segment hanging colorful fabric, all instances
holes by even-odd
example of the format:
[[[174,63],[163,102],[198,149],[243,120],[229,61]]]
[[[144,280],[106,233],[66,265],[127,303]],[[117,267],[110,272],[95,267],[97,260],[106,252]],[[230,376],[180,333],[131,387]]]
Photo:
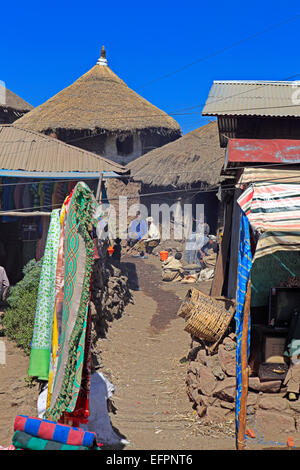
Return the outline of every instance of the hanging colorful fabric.
[[[62,318],[62,311],[64,291],[64,252],[65,230],[65,218],[69,204],[71,198],[67,197],[65,200],[60,212],[60,223],[61,229],[59,243],[56,274],[55,285],[55,301],[53,318],[52,339],[52,348],[50,357],[48,385],[47,402],[47,408],[50,407],[53,385],[53,378],[55,374],[57,365],[57,359],[58,347],[60,339]]]
[[[239,426],[239,415],[240,409],[241,389],[241,341],[243,326],[243,320],[244,306],[248,280],[249,278],[252,265],[252,256],[250,240],[250,228],[247,216],[241,210],[240,233],[239,260],[238,271],[237,298],[237,306],[235,315],[237,344],[236,355],[236,419],[237,431]],[[249,355],[250,339],[250,322],[249,320],[248,337],[248,353]]]
[[[57,369],[55,375],[50,408],[46,410],[45,418],[58,420],[65,411],[73,412],[81,385],[84,356],[83,352],[87,322],[90,286],[93,262],[93,242],[89,233],[92,228],[93,218],[96,203],[93,194],[86,184],[79,182],[74,189],[66,216],[64,256],[65,260],[64,293],[62,313],[62,324],[57,361]]]
[[[31,348],[30,361],[28,375],[37,377],[41,380],[48,380],[49,370],[49,365],[52,336],[52,326],[55,296],[55,280],[60,230],[59,209],[52,212],[43,261],[38,293],[34,327]]]

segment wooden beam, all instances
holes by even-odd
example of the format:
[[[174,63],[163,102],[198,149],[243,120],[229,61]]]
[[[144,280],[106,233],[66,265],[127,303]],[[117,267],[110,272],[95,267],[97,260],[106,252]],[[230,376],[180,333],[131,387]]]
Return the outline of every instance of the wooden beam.
[[[96,200],[97,202],[101,203],[101,190],[103,178],[103,172],[101,172],[99,178],[97,189]]]
[[[247,407],[248,385],[248,378],[249,374],[248,363],[248,332],[250,316],[251,288],[251,282],[249,278],[247,285],[247,289],[245,299],[243,315],[243,322],[241,342],[241,386],[242,384],[241,393],[239,418],[239,423],[237,441],[237,450],[244,450],[245,448],[246,421],[247,417]]]
[[[16,217],[14,216],[24,217],[43,216],[51,216],[51,211],[49,212],[35,211],[31,212],[27,212],[9,211],[0,211],[0,216],[9,216]]]

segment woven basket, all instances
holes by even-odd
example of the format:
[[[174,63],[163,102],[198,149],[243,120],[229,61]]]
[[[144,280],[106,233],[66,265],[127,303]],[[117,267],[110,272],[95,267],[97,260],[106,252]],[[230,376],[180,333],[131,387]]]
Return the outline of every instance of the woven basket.
[[[184,330],[194,336],[206,342],[213,343],[217,343],[226,331],[231,321],[234,314],[234,302],[231,301],[223,297],[215,298],[209,296],[200,291],[196,292],[187,292],[186,307],[183,306],[184,317],[186,320],[186,324]],[[187,307],[189,303],[191,307]]]
[[[201,293],[198,289],[192,288],[188,290],[188,291],[185,298],[181,304],[177,313],[177,315],[187,320],[195,310],[196,306],[197,306],[199,297],[200,297]]]

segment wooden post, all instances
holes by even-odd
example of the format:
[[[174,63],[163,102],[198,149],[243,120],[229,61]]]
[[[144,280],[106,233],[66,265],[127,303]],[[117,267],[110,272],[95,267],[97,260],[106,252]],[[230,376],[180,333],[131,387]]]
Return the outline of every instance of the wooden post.
[[[231,232],[232,219],[233,201],[231,200],[226,209],[224,229],[223,236],[217,259],[217,261],[214,276],[212,283],[210,294],[213,297],[221,296],[222,292],[223,286],[225,279],[226,266],[228,261],[228,255],[230,246]]]
[[[9,216],[16,217],[16,216],[21,217],[25,217],[44,216],[51,216],[51,210],[50,212],[36,211],[29,212],[13,211],[5,210],[7,211],[0,211],[0,216]]]
[[[245,298],[243,318],[243,324],[241,342],[241,379],[242,385],[239,418],[239,426],[237,440],[237,450],[244,450],[245,446],[246,421],[247,415],[247,407],[248,385],[248,377],[249,373],[248,364],[248,332],[250,316],[251,288],[251,282],[249,278],[247,285],[247,289]]]
[[[100,175],[98,183],[96,198],[96,201],[100,203],[101,203],[101,190],[103,178],[103,172],[101,172]]]

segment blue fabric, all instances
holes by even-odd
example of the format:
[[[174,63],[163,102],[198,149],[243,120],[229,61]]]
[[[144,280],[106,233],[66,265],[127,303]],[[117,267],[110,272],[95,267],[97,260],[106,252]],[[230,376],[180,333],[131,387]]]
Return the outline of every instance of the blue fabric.
[[[79,431],[82,435],[82,442],[80,445],[88,447],[92,447],[94,443],[95,437],[95,433],[91,432],[78,427],[69,426],[61,424],[45,419],[36,418],[25,415],[18,415],[21,417],[27,419],[24,428],[24,432],[33,436],[37,437],[41,437],[39,433],[40,426],[42,422],[47,423],[53,427],[53,432],[51,440],[54,441],[66,444],[70,444],[69,436],[70,430]],[[15,430],[20,430],[20,429],[15,427]]]
[[[249,222],[246,216],[242,210],[240,222],[240,241],[238,259],[238,272],[237,295],[237,306],[235,315],[237,344],[236,355],[236,419],[237,431],[239,426],[240,398],[241,400],[241,341],[243,325],[243,320],[244,306],[248,280],[249,280],[252,263],[252,257],[250,239],[250,229]],[[249,358],[250,344],[250,320],[249,318],[248,341],[248,356]]]
[[[66,427],[57,425],[56,424],[52,438],[52,440],[63,443],[68,443],[68,438],[70,429]]]
[[[138,221],[137,219],[134,219],[131,224],[130,228],[130,232],[135,233],[137,233],[137,239],[140,240],[142,239],[145,234],[146,236],[147,230],[147,226],[146,221],[142,219],[143,220]]]
[[[34,436],[37,436],[39,431],[40,423],[40,421],[28,418],[25,425],[24,429],[24,433],[25,432]]]

